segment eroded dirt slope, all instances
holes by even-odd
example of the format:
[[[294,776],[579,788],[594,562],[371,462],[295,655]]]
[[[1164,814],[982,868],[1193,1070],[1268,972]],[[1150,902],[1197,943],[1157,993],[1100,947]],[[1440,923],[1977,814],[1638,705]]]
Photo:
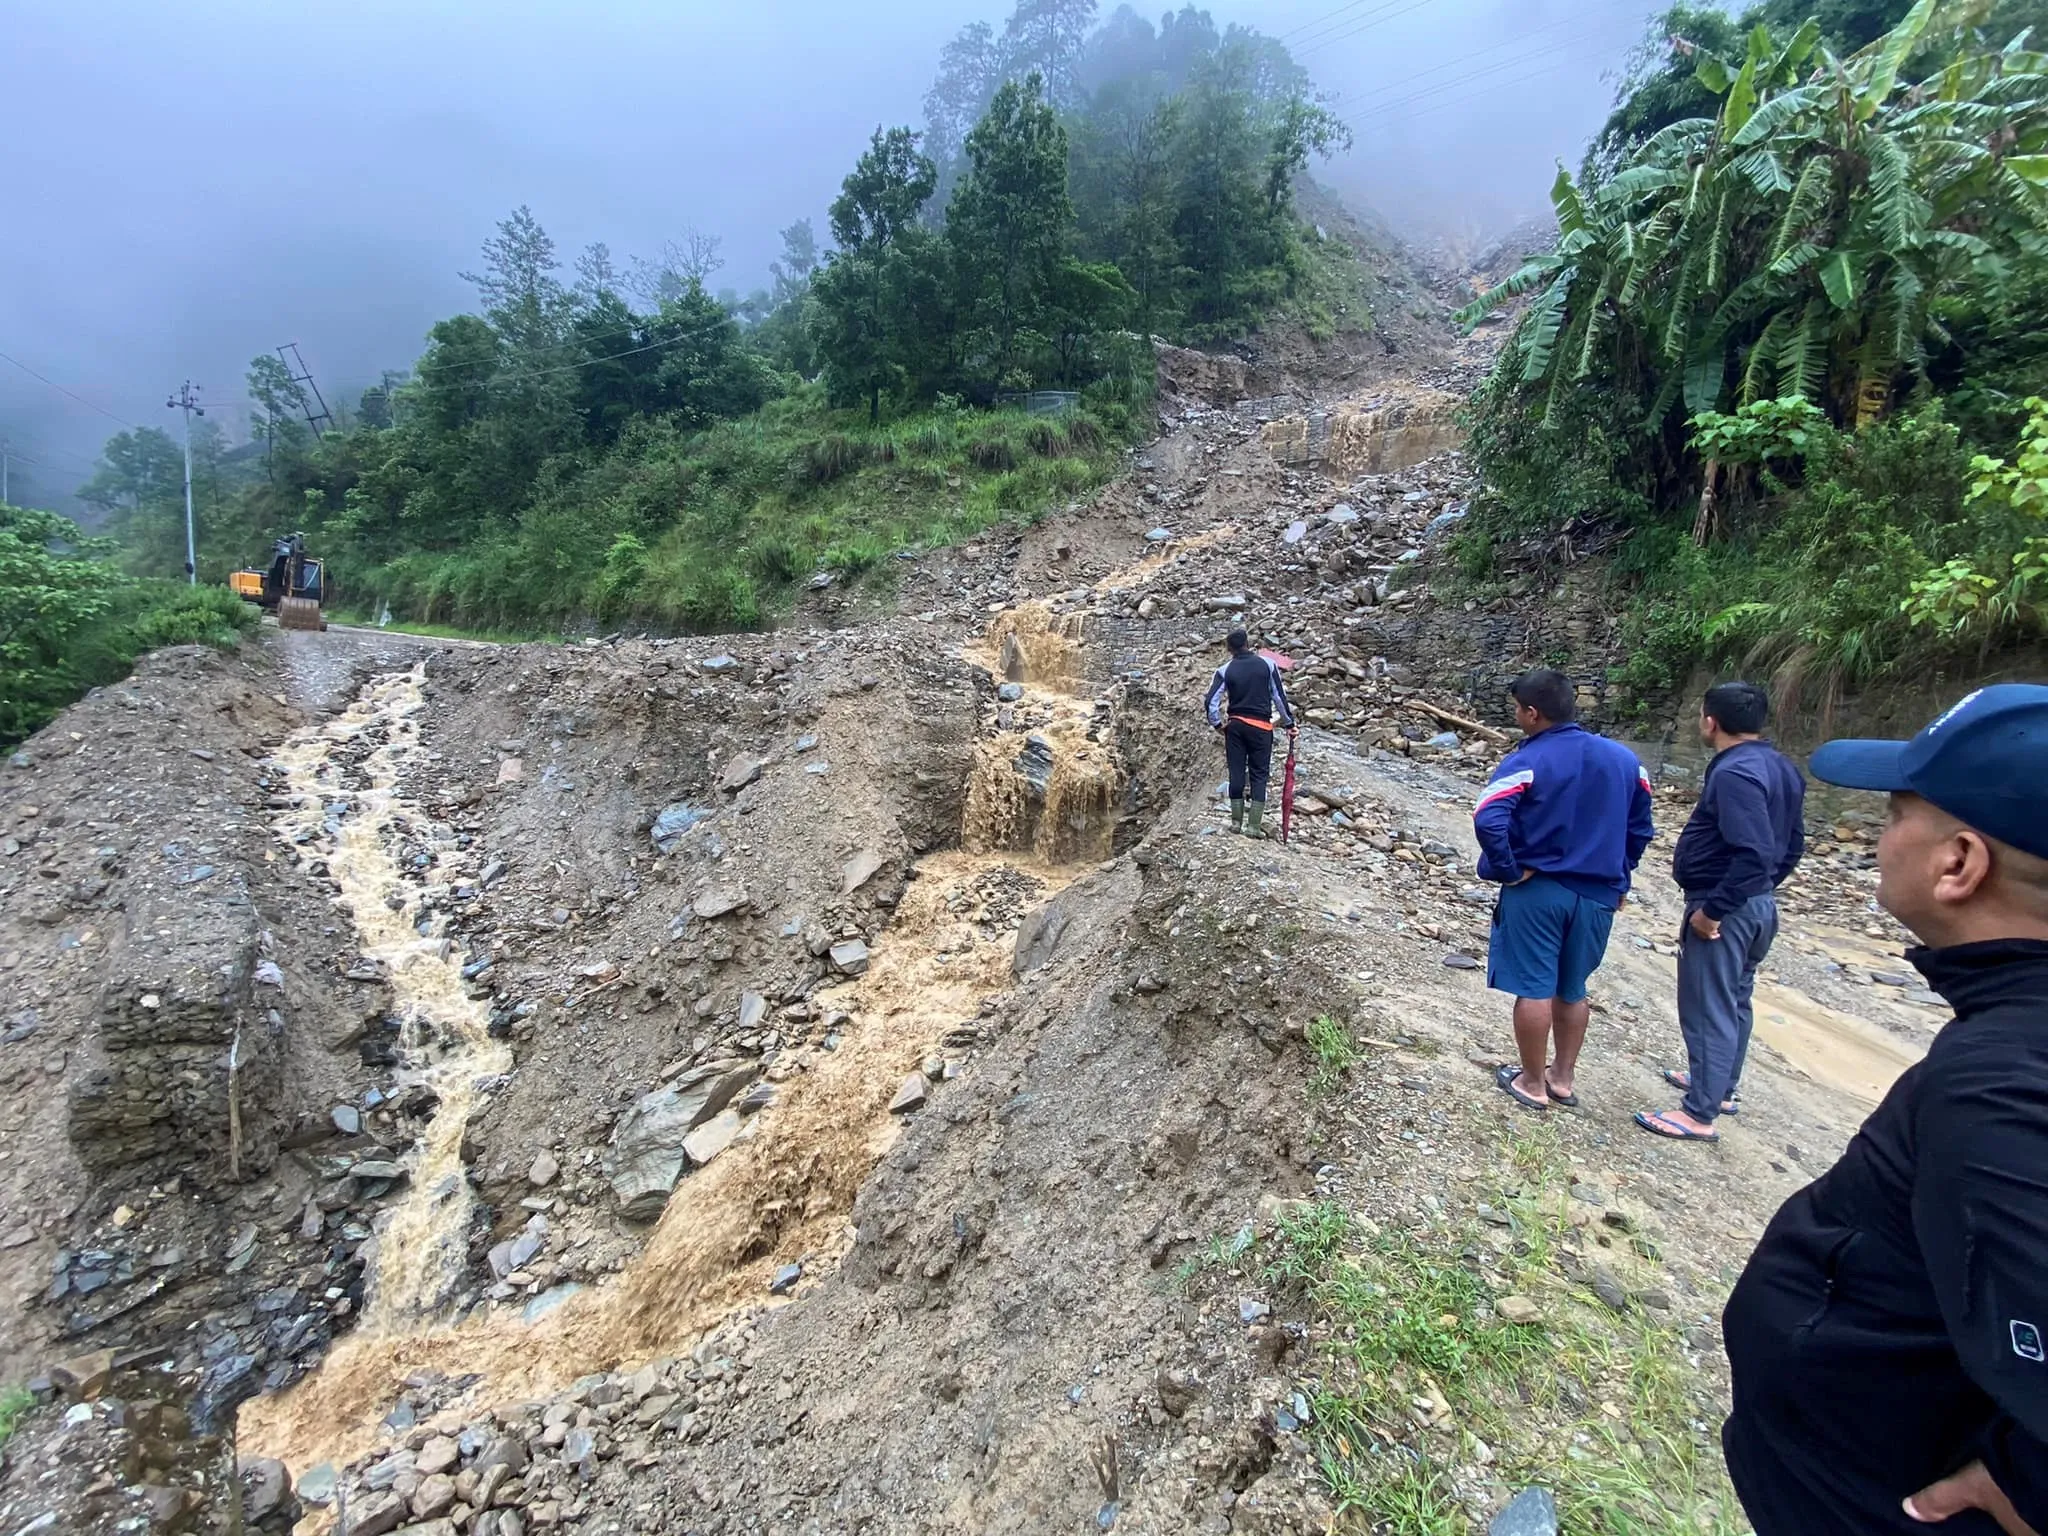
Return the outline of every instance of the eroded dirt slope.
[[[1743,1117],[1718,1150],[1658,1146],[1628,1128],[1678,1047],[1670,1001],[1673,894],[1652,874],[1617,930],[1577,1113],[1532,1126],[1490,1084],[1506,1018],[1473,969],[1486,935],[1464,807],[1503,742],[1497,700],[1505,676],[1562,651],[1593,684],[1613,636],[1602,615],[1439,602],[1427,577],[1468,485],[1421,393],[1470,383],[1484,349],[1344,359],[1340,389],[1261,359],[1167,359],[1162,438],[1089,505],[902,565],[873,622],[739,638],[495,649],[350,634],[271,635],[236,658],[174,651],[70,712],[0,773],[0,968],[8,986],[1,1263],[8,1365],[56,1398],[8,1450],[0,1529],[218,1525],[227,1453],[205,1435],[239,1411],[248,1518],[268,1528],[518,1536],[532,1530],[1325,1530],[1421,1463],[1473,1520],[1572,1465],[1685,1473],[1698,1486],[1675,1520],[1734,1518],[1712,1470],[1720,1298],[1774,1203],[1825,1163],[1941,1016],[1898,972],[1899,933],[1869,911],[1868,827],[1820,824],[1766,993]],[[1291,845],[1230,839],[1215,795],[1222,762],[1195,709],[1225,629],[1240,619],[1289,656],[1308,731]],[[1459,1283],[1447,1333],[1560,1357],[1558,1396],[1510,1430],[1461,1387],[1448,1352],[1373,1356],[1333,1297],[1328,1264],[1384,1264],[1391,1236]],[[1656,1404],[1629,1398],[1627,1359],[1685,1365]],[[1309,1254],[1304,1211],[1346,1235]],[[1585,1478],[1560,1485],[1589,1512],[1605,1494]],[[173,1398],[147,1425],[113,1403]],[[1388,1299],[1407,1270],[1358,1270]]]

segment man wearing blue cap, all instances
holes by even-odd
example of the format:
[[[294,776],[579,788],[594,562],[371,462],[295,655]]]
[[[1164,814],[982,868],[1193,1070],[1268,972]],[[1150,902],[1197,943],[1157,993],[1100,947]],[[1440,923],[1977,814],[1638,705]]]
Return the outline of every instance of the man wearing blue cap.
[[[1879,901],[1926,944],[1908,957],[1956,1011],[1921,1062],[1903,1074],[1831,1171],[1787,1201],[1767,1230],[1723,1314],[1734,1406],[1722,1435],[1731,1475],[1759,1536],[1865,1536],[1926,1530],[2035,1536],[2048,1529],[2048,814],[2048,686],[2002,685],[1972,693],[1910,742],[1836,741],[1814,754],[1809,770],[1827,783],[1891,794],[1890,816],[1878,847]]]

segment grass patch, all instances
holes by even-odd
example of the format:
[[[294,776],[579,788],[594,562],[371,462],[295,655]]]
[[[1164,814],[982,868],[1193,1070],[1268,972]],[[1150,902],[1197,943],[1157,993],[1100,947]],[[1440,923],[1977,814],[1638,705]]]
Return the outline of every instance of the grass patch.
[[[1004,521],[1028,523],[1114,479],[1138,418],[1109,399],[1053,422],[1015,410],[979,411],[947,405],[870,425],[865,411],[834,410],[819,387],[805,385],[748,417],[694,430],[668,420],[640,423],[602,456],[552,459],[535,498],[511,524],[457,550],[407,553],[377,568],[339,573],[352,605],[377,613],[385,601],[408,620],[468,633],[535,634],[573,632],[593,623],[605,630],[713,633],[759,629],[790,609],[813,574],[825,570],[841,581],[884,579],[892,555],[958,543]]]
[[[332,623],[365,628],[380,628],[385,632],[411,635],[426,638],[480,641],[499,644],[564,643],[561,635],[537,630],[516,629],[475,629],[449,624],[393,619],[390,623],[380,626],[375,616],[342,611],[328,608],[325,615]]]
[[[1457,1500],[1447,1474],[1405,1446],[1382,1448],[1369,1445],[1357,1454],[1331,1453],[1338,1445],[1349,1451],[1349,1443],[1340,1429],[1318,1452],[1319,1465],[1340,1513],[1361,1517],[1374,1536],[1469,1536],[1473,1526],[1463,1505]],[[1332,1404],[1329,1411],[1341,1412],[1341,1405]]]
[[[1314,1063],[1310,1078],[1310,1092],[1319,1095],[1330,1093],[1340,1084],[1345,1073],[1364,1059],[1349,1029],[1330,1015],[1321,1015],[1311,1022],[1307,1029],[1306,1038]]]
[[[0,1390],[0,1445],[4,1445],[12,1436],[24,1416],[34,1407],[34,1396],[22,1387],[15,1386]]]
[[[1170,1288],[1178,1293],[1186,1294],[1199,1276],[1206,1272],[1229,1270],[1254,1248],[1256,1236],[1254,1229],[1249,1224],[1233,1233],[1217,1235],[1204,1247],[1182,1260],[1170,1276]]]
[[[1548,1268],[1553,1247],[1568,1225],[1559,1179],[1569,1174],[1554,1144],[1531,1134],[1507,1148],[1507,1168],[1524,1183],[1506,1199],[1518,1238],[1508,1253],[1484,1258],[1480,1230],[1425,1235],[1377,1231],[1330,1202],[1288,1208],[1259,1254],[1266,1281],[1306,1296],[1320,1316],[1312,1439],[1325,1483],[1342,1519],[1373,1532],[1466,1532],[1475,1518],[1451,1489],[1450,1471],[1476,1456],[1475,1437],[1493,1447],[1493,1474],[1512,1487],[1540,1483],[1557,1493],[1565,1536],[1735,1536],[1746,1528],[1706,1424],[1718,1416],[1696,1393],[1679,1334],[1636,1314],[1619,1318],[1566,1290]],[[1493,1263],[1509,1286],[1542,1299],[1543,1318],[1527,1325],[1507,1322],[1495,1309],[1495,1288],[1481,1268]]]

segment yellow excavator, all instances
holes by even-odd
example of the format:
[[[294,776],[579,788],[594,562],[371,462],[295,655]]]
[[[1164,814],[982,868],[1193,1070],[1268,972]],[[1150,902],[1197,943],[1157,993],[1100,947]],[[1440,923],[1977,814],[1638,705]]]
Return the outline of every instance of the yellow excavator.
[[[230,574],[229,588],[241,598],[276,614],[281,629],[319,631],[327,629],[321,608],[328,594],[323,561],[307,557],[303,532],[277,539],[268,569],[246,569]]]

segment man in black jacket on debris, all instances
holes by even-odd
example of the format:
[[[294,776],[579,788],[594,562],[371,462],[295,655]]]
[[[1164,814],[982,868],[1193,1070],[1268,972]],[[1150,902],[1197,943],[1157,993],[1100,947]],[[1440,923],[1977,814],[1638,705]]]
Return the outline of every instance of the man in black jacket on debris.
[[[1225,738],[1228,765],[1231,830],[1252,838],[1263,838],[1276,716],[1280,727],[1292,732],[1296,727],[1277,663],[1267,655],[1252,651],[1246,631],[1234,628],[1225,639],[1229,658],[1215,670],[1204,702],[1209,725]]]
[[[1811,773],[1830,783],[1891,793],[1890,817],[1879,845],[1879,901],[1926,944],[1909,957],[1956,1011],[1921,1062],[1904,1073],[1829,1173],[1790,1199],[1772,1221],[1726,1308],[1723,1327],[1733,1375],[1733,1410],[1722,1435],[1731,1475],[1759,1536],[1877,1536],[1938,1530],[1958,1536],[2035,1536],[2048,1531],[2048,817],[2040,813],[2048,772],[2048,686],[2000,685],[1970,695],[1910,742],[1831,742],[1812,757]]]
[[[1754,683],[1729,682],[1708,689],[1703,701],[1699,734],[1716,752],[1705,773],[1701,795],[1674,851],[1673,873],[1685,896],[1678,965],[1678,1014],[1689,1063],[1684,1071],[1666,1071],[1665,1080],[1686,1094],[1679,1109],[1637,1114],[1638,1127],[1667,1139],[1713,1141],[1717,1116],[1736,1112],[1734,1099],[1751,1042],[1755,977],[1778,935],[1776,890],[1797,866],[1804,853],[1803,806],[1805,785],[1797,766],[1762,736],[1769,712],[1768,694]]]

